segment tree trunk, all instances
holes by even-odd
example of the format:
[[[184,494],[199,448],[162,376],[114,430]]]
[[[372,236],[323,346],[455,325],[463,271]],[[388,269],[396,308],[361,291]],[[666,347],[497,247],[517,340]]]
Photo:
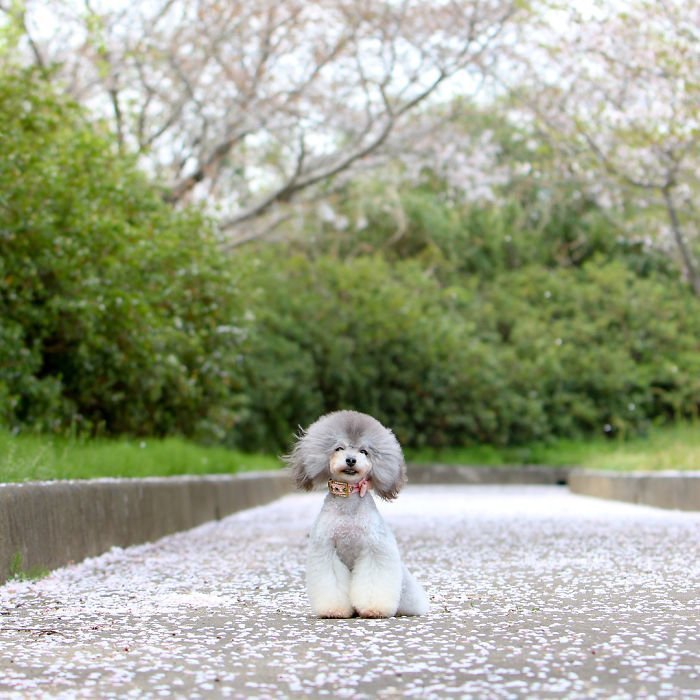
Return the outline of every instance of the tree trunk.
[[[674,239],[681,256],[684,269],[687,279],[696,296],[700,297],[700,279],[692,252],[688,246],[682,231],[672,195],[672,186],[668,185],[661,189],[669,218]]]

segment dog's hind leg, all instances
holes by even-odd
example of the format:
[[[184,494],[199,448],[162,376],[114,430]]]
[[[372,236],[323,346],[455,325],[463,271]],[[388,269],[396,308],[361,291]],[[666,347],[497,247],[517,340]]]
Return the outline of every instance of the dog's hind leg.
[[[398,616],[414,616],[423,615],[427,613],[429,609],[429,600],[423,588],[404,565],[403,570],[401,593],[399,605],[396,614]]]
[[[339,558],[332,545],[328,543],[321,546],[317,544],[309,549],[306,578],[307,590],[312,609],[318,617],[327,618],[348,618],[353,616],[354,610],[350,600],[350,572],[343,562]]]

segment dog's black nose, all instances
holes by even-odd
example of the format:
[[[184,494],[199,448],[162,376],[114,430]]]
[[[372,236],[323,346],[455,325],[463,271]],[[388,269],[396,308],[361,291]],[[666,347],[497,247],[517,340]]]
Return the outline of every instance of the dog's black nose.
[[[355,457],[347,457],[345,461],[348,466],[355,466],[355,465],[357,461]]]

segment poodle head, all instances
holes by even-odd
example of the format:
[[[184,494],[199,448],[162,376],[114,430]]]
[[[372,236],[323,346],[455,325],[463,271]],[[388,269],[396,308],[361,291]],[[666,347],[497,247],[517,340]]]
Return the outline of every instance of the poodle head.
[[[325,485],[329,478],[353,484],[369,478],[371,486],[380,497],[386,500],[394,499],[406,481],[406,469],[403,455],[399,442],[391,431],[369,415],[353,411],[339,411],[324,415],[299,434],[292,450],[285,458],[292,471],[298,488],[310,490],[315,486]]]

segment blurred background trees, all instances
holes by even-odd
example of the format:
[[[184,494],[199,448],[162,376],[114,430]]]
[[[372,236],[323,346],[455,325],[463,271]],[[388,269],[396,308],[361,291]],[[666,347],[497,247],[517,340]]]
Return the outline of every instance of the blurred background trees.
[[[139,435],[175,434],[252,449],[284,449],[297,425],[342,406],[368,411],[392,426],[407,445],[515,444],[564,436],[617,435],[643,430],[651,422],[696,416],[700,405],[700,326],[697,254],[699,16],[677,2],[604,2],[568,7],[515,1],[364,3],[329,2],[224,3],[177,0],[149,3],[3,2],[0,44],[0,422],[9,428]]]
[[[700,295],[700,274],[697,258],[699,175],[700,89],[700,8],[673,0],[637,2],[595,3],[582,12],[569,9],[565,24],[546,30],[540,52],[523,58],[518,81],[510,84],[528,113],[578,174],[587,179],[600,202],[612,207],[611,197],[626,205],[626,231],[653,230],[655,243],[671,252],[696,295]]]
[[[28,0],[8,12],[24,29],[29,58],[42,66],[58,64],[57,78],[72,96],[108,119],[119,148],[140,154],[142,161],[166,187],[166,200],[176,203],[207,200],[234,242],[269,230],[286,218],[275,206],[303,196],[315,197],[314,186],[390,151],[397,133],[411,134],[410,114],[454,83],[471,93],[498,59],[502,44],[511,41],[526,7],[518,0],[486,0],[476,3],[426,1],[271,0],[220,2],[216,0],[159,0],[147,3]]]

